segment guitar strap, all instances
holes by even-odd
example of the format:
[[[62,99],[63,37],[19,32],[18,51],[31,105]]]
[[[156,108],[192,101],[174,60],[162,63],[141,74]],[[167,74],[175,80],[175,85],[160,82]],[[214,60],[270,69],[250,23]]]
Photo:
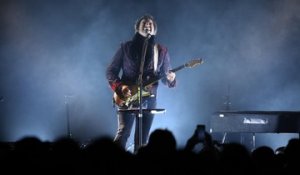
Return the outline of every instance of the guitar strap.
[[[158,60],[158,46],[156,43],[154,46],[154,57],[153,55],[154,59],[153,57],[154,61],[153,59],[154,65],[154,72],[156,73],[157,72]]]

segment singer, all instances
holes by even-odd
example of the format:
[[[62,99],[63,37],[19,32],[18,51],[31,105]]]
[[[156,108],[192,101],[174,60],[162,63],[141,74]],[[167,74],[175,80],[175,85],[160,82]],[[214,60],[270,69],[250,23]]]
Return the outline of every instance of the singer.
[[[132,87],[137,86],[139,75],[143,46],[146,39],[147,39],[148,43],[145,55],[145,59],[142,78],[144,82],[161,77],[161,81],[153,83],[150,88],[147,88],[147,92],[150,94],[142,98],[143,109],[151,109],[156,108],[157,94],[157,89],[160,82],[172,89],[176,84],[175,73],[170,71],[171,70],[170,57],[167,48],[160,44],[155,42],[157,30],[157,23],[151,15],[144,15],[136,21],[134,26],[135,30],[135,34],[131,40],[121,43],[120,47],[116,52],[106,70],[106,77],[111,88],[120,100],[125,99],[133,95]],[[130,113],[123,112],[117,114],[118,120],[118,127],[114,141],[115,143],[119,144],[122,148],[126,149],[128,139],[132,129],[135,118],[135,116]],[[149,134],[153,120],[154,115],[149,113],[144,113],[142,119],[142,143],[143,145],[147,144]],[[139,104],[134,103],[127,106],[122,104],[116,105],[119,108],[134,108],[139,107]],[[137,122],[135,122],[135,132],[134,141],[137,142],[138,137],[137,126]],[[113,101],[118,102],[118,99]]]

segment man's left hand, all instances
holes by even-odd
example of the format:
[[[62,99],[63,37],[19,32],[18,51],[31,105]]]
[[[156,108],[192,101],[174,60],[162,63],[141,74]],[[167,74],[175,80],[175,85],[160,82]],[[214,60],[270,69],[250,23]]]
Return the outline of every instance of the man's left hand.
[[[167,78],[169,82],[173,82],[175,80],[176,74],[175,73],[170,71],[170,72],[167,73]]]

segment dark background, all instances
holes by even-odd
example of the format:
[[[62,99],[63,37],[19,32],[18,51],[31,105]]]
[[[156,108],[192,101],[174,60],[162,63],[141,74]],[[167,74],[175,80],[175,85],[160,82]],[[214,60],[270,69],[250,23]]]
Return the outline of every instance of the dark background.
[[[112,94],[105,78],[105,70],[120,43],[133,37],[135,20],[148,12],[155,17],[158,24],[157,41],[168,47],[172,61],[172,66],[176,67],[194,58],[203,58],[206,63],[191,69],[185,69],[177,73],[178,84],[175,90],[160,86],[158,106],[167,110],[166,114],[158,114],[151,129],[167,128],[173,132],[179,145],[183,144],[192,133],[197,124],[205,124],[208,131],[210,124],[210,119],[213,112],[229,108],[233,110],[300,111],[300,69],[300,1],[294,0],[183,0],[160,1],[156,0],[129,0],[123,1],[103,0],[0,0],[0,7],[0,111],[0,141],[14,141],[28,135],[36,136],[43,140],[51,140],[66,135],[67,111],[69,112],[72,135],[81,140],[85,140],[104,135],[114,136],[117,125],[117,119],[111,102]],[[287,143],[287,139],[295,135],[275,134],[263,134],[257,138],[258,143],[276,147]],[[230,106],[225,106],[229,98]]]

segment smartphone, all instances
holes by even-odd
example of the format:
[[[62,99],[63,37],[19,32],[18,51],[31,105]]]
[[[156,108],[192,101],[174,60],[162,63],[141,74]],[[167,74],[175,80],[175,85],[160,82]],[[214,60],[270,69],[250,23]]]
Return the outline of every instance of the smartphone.
[[[205,137],[205,125],[199,125],[201,124],[197,125],[196,129],[196,133],[198,138],[200,141],[204,141]]]

